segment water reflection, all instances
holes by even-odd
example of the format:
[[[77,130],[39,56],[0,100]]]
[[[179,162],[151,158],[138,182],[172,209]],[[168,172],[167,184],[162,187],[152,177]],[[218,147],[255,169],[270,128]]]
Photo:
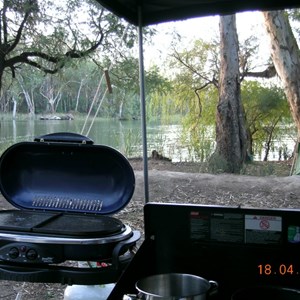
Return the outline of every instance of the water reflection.
[[[214,141],[208,135],[203,147],[196,153],[195,149],[189,143],[181,141],[182,127],[178,124],[162,125],[157,122],[148,122],[147,127],[148,155],[150,156],[153,149],[167,157],[171,158],[173,162],[180,161],[204,160],[212,153],[214,146]],[[95,144],[102,144],[112,146],[120,151],[128,157],[142,157],[142,146],[141,125],[139,121],[132,120],[128,121],[123,121],[108,119],[101,119],[97,118],[89,133],[89,137],[94,140]],[[71,121],[63,120],[41,120],[30,119],[26,120],[1,120],[0,153],[9,146],[15,143],[23,141],[33,141],[34,137],[56,132],[68,132],[81,133],[84,124],[84,120],[77,119]],[[283,141],[279,142],[275,142],[273,149],[269,156],[269,160],[278,160],[279,156],[278,150],[281,145],[286,145],[288,153],[293,153],[295,143],[291,138],[287,138]],[[259,160],[263,159],[264,154],[262,149],[261,153],[255,155],[254,159]],[[85,128],[89,128],[90,124],[87,124]]]

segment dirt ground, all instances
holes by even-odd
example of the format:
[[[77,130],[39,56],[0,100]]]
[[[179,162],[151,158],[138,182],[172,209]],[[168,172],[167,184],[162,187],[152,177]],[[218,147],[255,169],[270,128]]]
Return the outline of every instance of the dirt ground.
[[[163,160],[149,160],[149,195],[150,201],[157,202],[166,202],[202,204],[214,204],[230,206],[258,207],[275,208],[296,208],[300,209],[300,176],[289,176],[291,166],[291,162],[286,162],[258,163],[249,165],[242,173],[247,175],[215,174],[203,173],[203,165],[192,163],[174,163]],[[40,300],[53,299],[58,300],[63,299],[64,291],[66,287],[60,284],[31,283],[8,281],[0,281],[0,299],[11,300]],[[136,185],[135,192],[131,201],[125,208],[115,216],[134,229],[143,232],[143,205],[145,204],[142,164],[141,160],[137,159],[130,160],[135,171],[136,179]],[[6,209],[11,208],[5,200],[1,197],[0,201],[1,209]]]

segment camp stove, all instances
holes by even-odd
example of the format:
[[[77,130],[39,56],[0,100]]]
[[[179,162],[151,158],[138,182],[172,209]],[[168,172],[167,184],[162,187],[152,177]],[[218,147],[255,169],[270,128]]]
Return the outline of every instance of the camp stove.
[[[176,204],[149,203],[144,207],[145,221],[145,239],[135,256],[119,280],[111,294],[109,300],[123,299],[124,295],[138,294],[135,285],[138,280],[153,275],[174,273],[191,274],[218,282],[218,293],[207,297],[207,299],[226,300],[273,299],[300,299],[300,211],[292,209],[263,209],[215,206]]]

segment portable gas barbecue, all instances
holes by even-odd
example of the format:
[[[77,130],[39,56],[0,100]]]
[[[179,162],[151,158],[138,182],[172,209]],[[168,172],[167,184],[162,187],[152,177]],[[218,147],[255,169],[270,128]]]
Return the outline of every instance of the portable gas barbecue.
[[[127,159],[120,153],[111,147],[100,145],[93,145],[93,141],[81,135],[69,133],[58,133],[39,137],[33,142],[24,142],[13,145],[4,152],[0,160],[0,188],[3,196],[19,210],[0,211],[0,279],[43,282],[57,282],[73,284],[94,284],[115,282],[124,268],[132,258],[133,254],[132,250],[140,236],[139,231],[134,231],[119,220],[111,216],[126,206],[132,197],[135,186],[135,180],[134,173]],[[101,269],[79,268],[56,265],[71,260],[76,261],[90,261],[105,262],[108,267]]]

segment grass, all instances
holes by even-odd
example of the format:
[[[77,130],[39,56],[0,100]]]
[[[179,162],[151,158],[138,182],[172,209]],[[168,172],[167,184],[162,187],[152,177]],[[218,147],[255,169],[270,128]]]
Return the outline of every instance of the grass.
[[[242,169],[238,175],[259,176],[289,176],[291,171],[292,163],[292,159],[287,161],[269,161],[265,162],[261,161],[255,161],[244,165]],[[221,170],[217,168],[213,169],[209,167],[207,162],[178,162],[174,163],[165,161],[159,161],[159,169],[164,170],[177,171],[189,173],[203,173],[218,174],[222,174]],[[157,168],[157,163],[158,162],[154,163],[154,167]],[[150,159],[150,166],[152,162]]]
[[[264,176],[289,176],[291,171],[292,165],[292,160],[289,160],[285,161],[269,161],[265,162],[261,161],[255,161],[251,163],[244,165],[244,167],[241,171],[242,176],[243,175]]]

